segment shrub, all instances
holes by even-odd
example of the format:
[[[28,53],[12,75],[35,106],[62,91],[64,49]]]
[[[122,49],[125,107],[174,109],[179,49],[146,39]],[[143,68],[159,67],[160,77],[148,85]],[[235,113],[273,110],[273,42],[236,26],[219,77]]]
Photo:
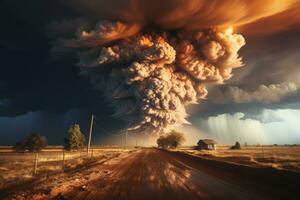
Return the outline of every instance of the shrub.
[[[159,148],[167,149],[168,148],[176,148],[182,144],[185,140],[184,134],[173,130],[169,134],[160,136],[157,140],[157,144]]]
[[[157,140],[157,144],[159,148],[163,148],[164,149],[168,148],[168,144],[167,137],[165,136],[160,136]]]
[[[26,139],[25,138],[21,140],[16,143],[14,147],[14,150],[18,152],[25,152],[26,150]]]
[[[17,142],[15,146],[14,147],[15,150],[19,152],[23,152],[27,150],[31,152],[39,152],[39,151],[47,146],[47,141],[45,137],[40,135],[41,134],[32,133],[27,137]]]
[[[231,149],[241,149],[241,146],[239,142],[236,142],[235,145],[231,146]]]

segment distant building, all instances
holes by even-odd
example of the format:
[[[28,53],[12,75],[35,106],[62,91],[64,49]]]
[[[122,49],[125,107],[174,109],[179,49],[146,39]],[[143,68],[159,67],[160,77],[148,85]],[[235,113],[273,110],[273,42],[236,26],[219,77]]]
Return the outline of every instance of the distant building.
[[[216,146],[217,142],[211,139],[200,139],[197,144],[197,146],[198,144],[197,149],[202,150],[216,150]]]

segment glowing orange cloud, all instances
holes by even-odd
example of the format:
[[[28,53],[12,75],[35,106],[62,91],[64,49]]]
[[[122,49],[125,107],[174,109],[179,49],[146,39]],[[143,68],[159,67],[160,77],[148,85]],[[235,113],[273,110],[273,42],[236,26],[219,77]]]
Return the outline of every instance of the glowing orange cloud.
[[[166,29],[180,29],[197,30],[210,28],[234,26],[240,28],[240,30],[251,33],[271,33],[269,32],[284,30],[290,27],[294,27],[300,23],[300,11],[299,0],[230,0],[223,1],[217,0],[128,0],[91,0],[87,1],[83,0],[63,0],[67,3],[75,7],[86,15],[91,15],[99,19],[115,20],[127,23],[139,24],[142,26],[157,26]]]
[[[290,27],[295,27],[299,22],[299,0],[168,0],[64,0],[69,4],[78,8],[83,14],[92,16],[98,21],[95,28],[77,32],[77,38],[65,41],[65,45],[71,47],[79,47],[79,63],[82,73],[90,77],[95,86],[103,91],[106,100],[111,104],[115,111],[114,116],[122,118],[126,122],[128,130],[147,133],[166,133],[176,126],[188,123],[187,118],[186,106],[197,103],[207,96],[206,83],[222,83],[231,78],[233,69],[244,66],[238,51],[246,44],[243,35],[234,33],[234,29],[247,34],[263,34],[283,30]]]
[[[288,9],[284,11],[271,16],[262,18],[251,23],[243,26],[238,29],[248,35],[262,35],[271,34],[275,32],[285,31],[291,29],[300,28],[300,1],[296,1],[295,3],[291,5]]]

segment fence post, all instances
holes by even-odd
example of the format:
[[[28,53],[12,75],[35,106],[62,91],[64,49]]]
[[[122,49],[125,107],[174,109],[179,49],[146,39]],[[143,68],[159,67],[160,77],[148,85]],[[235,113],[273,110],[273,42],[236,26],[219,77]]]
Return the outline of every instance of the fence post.
[[[38,152],[36,152],[35,155],[35,161],[34,170],[34,174],[35,176],[37,172],[38,158]]]
[[[62,162],[63,166],[62,167],[64,171],[65,169],[65,150],[63,148],[63,164]]]
[[[262,150],[263,156],[264,158],[264,150],[262,146]]]

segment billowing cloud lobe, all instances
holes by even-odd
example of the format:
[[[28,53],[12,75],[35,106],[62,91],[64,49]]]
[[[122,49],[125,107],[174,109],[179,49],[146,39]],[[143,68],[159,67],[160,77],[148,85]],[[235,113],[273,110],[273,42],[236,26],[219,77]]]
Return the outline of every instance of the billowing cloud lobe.
[[[103,91],[106,99],[115,109],[115,117],[120,117],[126,121],[130,129],[148,133],[159,133],[166,132],[173,127],[187,122],[186,106],[195,103],[207,96],[206,82],[222,83],[232,77],[232,69],[241,67],[243,64],[238,52],[245,43],[244,37],[239,34],[235,34],[232,26],[236,27],[251,23],[257,20],[283,11],[290,7],[294,1],[287,1],[269,0],[265,5],[259,5],[259,1],[229,1],[223,2],[215,1],[195,0],[187,2],[180,0],[159,2],[155,0],[151,1],[81,1],[77,0],[70,4],[78,6],[83,10],[87,10],[92,15],[101,19],[93,30],[87,30],[79,31],[75,39],[65,41],[65,46],[72,47],[80,47],[80,60],[79,65],[82,70],[82,74],[88,75],[95,86]]]

